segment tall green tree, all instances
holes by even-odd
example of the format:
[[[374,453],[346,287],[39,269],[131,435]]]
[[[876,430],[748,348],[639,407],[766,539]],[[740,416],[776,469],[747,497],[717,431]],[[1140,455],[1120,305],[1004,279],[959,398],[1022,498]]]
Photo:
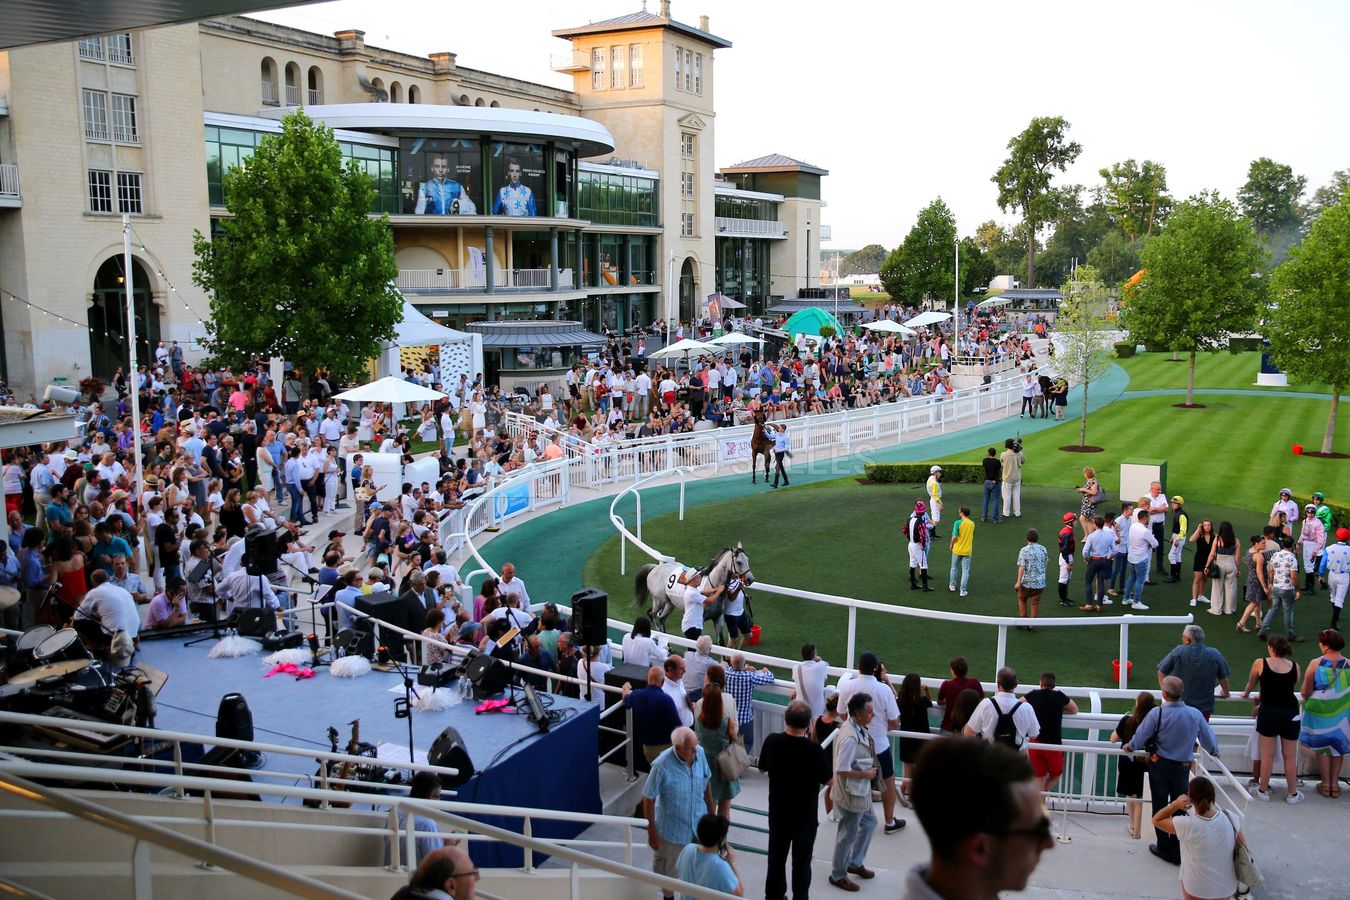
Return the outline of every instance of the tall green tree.
[[[1112,220],[1104,204],[1096,201],[1085,207],[1082,202],[1083,189],[1079,186],[1070,186],[1062,190],[1061,212],[1055,223],[1055,231],[1046,242],[1044,250],[1037,256],[1041,282],[1057,285],[1065,283],[1076,262],[1083,265],[1091,251],[1112,228]]]
[[[1174,203],[1167,192],[1166,169],[1162,164],[1146,159],[1141,165],[1132,158],[1098,170],[1105,183],[1097,190],[1098,198],[1105,206],[1118,228],[1130,242],[1150,236],[1155,228],[1161,225]]]
[[[881,244],[870,244],[846,256],[840,262],[840,276],[874,274],[879,272],[888,255],[886,250]]]
[[[1088,252],[1087,262],[1097,270],[1102,281],[1109,286],[1117,288],[1135,273],[1139,269],[1140,255],[1140,242],[1130,242],[1120,231],[1113,229],[1105,234],[1099,242]]]
[[[1300,200],[1308,182],[1305,176],[1296,176],[1290,166],[1278,163],[1265,156],[1251,162],[1247,181],[1238,192],[1238,200],[1241,211],[1251,222],[1258,234],[1264,241],[1268,241],[1279,232],[1296,228],[1301,221]]]
[[[1340,396],[1350,388],[1350,269],[1350,187],[1335,205],[1327,206],[1315,220],[1305,241],[1291,249],[1289,258],[1275,270],[1262,334],[1269,339],[1273,358],[1296,382],[1325,383],[1332,386],[1332,397],[1321,449],[1325,454],[1333,451]]]
[[[219,236],[213,241],[197,231],[194,238],[194,281],[213,296],[205,344],[213,359],[238,366],[255,356],[277,356],[291,361],[303,372],[325,367],[339,381],[356,377],[394,334],[402,313],[402,297],[393,284],[397,274],[392,233],[386,216],[370,216],[376,193],[371,178],[350,162],[345,165],[333,133],[298,110],[282,119],[282,134],[265,137],[249,161],[224,175],[224,194],[231,216],[221,220]]]
[[[920,212],[915,224],[901,245],[889,256],[880,273],[884,287],[893,298],[913,303],[931,297],[945,302],[953,300],[954,271],[957,233],[954,215],[940,196]]]
[[[960,270],[962,298],[985,291],[997,272],[993,259],[982,251],[976,239],[969,237],[960,239]]]
[[[978,226],[972,239],[983,255],[989,259],[994,271],[993,275],[1006,274],[1010,275],[1024,268],[1025,246],[1022,233],[1014,233],[990,220]],[[1019,223],[1018,229],[1025,228]]]
[[[1088,395],[1090,384],[1104,374],[1110,366],[1111,337],[1112,325],[1106,318],[1111,294],[1092,265],[1081,265],[1075,271],[1072,278],[1060,288],[1064,299],[1056,316],[1055,329],[1057,341],[1056,367],[1061,375],[1070,378],[1082,388],[1079,447],[1087,445]]]
[[[1337,205],[1345,191],[1350,188],[1350,169],[1343,169],[1335,172],[1328,183],[1320,187],[1314,192],[1305,212],[1304,221],[1309,225],[1326,209]]]
[[[1009,156],[991,179],[998,186],[998,202],[1003,212],[1013,208],[1020,212],[1026,226],[1027,270],[1026,287],[1035,287],[1035,240],[1040,228],[1058,219],[1063,201],[1063,193],[1053,187],[1052,182],[1056,171],[1062,173],[1081,154],[1081,145],[1067,138],[1069,124],[1061,117],[1038,117],[1033,119],[1027,128],[1008,142]]]
[[[1122,318],[1135,342],[1190,353],[1186,404],[1193,404],[1196,354],[1228,346],[1229,333],[1249,331],[1254,327],[1263,281],[1259,276],[1266,256],[1249,221],[1242,218],[1234,205],[1211,191],[1190,198],[1175,208],[1165,229],[1144,244],[1140,260],[1146,274],[1127,296]]]

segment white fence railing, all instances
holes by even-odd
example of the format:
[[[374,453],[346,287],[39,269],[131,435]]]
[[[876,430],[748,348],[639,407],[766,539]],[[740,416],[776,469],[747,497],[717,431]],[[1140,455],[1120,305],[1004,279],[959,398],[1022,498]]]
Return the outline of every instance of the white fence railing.
[[[514,517],[554,505],[565,505],[570,497],[572,479],[568,471],[571,461],[565,458],[555,461],[536,464],[516,471],[493,487],[443,518],[438,529],[439,545],[449,553],[458,552],[467,537],[478,534]]]
[[[17,164],[0,164],[0,196],[11,197],[16,197],[20,196],[19,168]]]
[[[1004,417],[1009,407],[1020,405],[1023,375],[1014,369],[1014,374],[989,384],[961,389],[943,397],[924,395],[858,409],[773,420],[786,422],[794,464],[901,444],[908,436],[924,430],[944,434],[951,428],[961,428]],[[587,487],[638,479],[678,468],[693,470],[720,468],[749,461],[753,424],[628,440],[602,449],[564,437],[563,444],[582,464],[573,470],[574,486]],[[526,439],[546,429],[529,416],[507,411],[502,421],[513,437]]]
[[[732,237],[741,236],[782,238],[787,236],[786,223],[777,221],[745,219],[722,217],[715,217],[715,226],[719,235]]]
[[[275,81],[263,80],[260,83],[260,91],[261,101],[265,104],[274,105],[279,102],[279,89],[278,85]]]
[[[414,291],[486,290],[486,271],[479,269],[436,268],[399,270],[395,284],[400,290]],[[494,271],[494,288],[517,288],[548,289],[550,285],[550,269],[498,269]],[[573,269],[559,269],[558,284],[559,289],[572,289],[574,282]]]

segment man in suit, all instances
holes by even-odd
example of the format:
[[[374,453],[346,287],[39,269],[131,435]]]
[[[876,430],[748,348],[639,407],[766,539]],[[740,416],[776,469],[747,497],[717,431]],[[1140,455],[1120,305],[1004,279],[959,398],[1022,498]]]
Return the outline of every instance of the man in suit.
[[[415,570],[409,578],[407,589],[400,595],[397,610],[398,620],[390,622],[414,633],[420,633],[426,626],[426,616],[428,611],[436,606],[439,601],[434,590],[428,587],[426,577],[423,572]]]

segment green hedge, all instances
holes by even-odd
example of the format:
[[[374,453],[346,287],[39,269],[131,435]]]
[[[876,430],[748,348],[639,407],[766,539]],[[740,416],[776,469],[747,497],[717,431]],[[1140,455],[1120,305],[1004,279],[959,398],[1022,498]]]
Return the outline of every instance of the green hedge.
[[[924,483],[929,476],[932,462],[920,463],[895,463],[865,464],[864,475],[873,483],[899,484],[904,483]],[[941,464],[944,472],[944,481],[948,483],[983,483],[984,478],[983,464],[959,463]]]
[[[1136,346],[1133,342],[1125,341],[1114,344],[1114,349],[1118,358],[1129,358],[1134,356],[1136,352]]]
[[[1262,351],[1264,348],[1264,342],[1262,338],[1258,337],[1230,337],[1228,344],[1228,349],[1233,352],[1246,351]]]
[[[1335,543],[1334,530],[1343,525],[1350,527],[1350,506],[1342,502],[1328,498],[1324,501],[1330,508],[1332,512],[1332,533],[1328,535],[1328,543]],[[1296,502],[1300,510],[1300,519],[1303,515],[1302,510],[1306,504],[1314,502],[1310,496],[1302,496],[1295,494],[1292,499]],[[1295,536],[1298,532],[1297,523],[1291,523],[1294,529]]]

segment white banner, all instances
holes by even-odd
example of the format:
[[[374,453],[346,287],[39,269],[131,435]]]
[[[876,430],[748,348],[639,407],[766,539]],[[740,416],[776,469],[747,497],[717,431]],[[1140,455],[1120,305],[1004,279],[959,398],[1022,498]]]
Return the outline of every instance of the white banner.
[[[739,438],[725,438],[718,441],[721,461],[726,462],[749,459],[751,458],[751,440],[749,436]]]

